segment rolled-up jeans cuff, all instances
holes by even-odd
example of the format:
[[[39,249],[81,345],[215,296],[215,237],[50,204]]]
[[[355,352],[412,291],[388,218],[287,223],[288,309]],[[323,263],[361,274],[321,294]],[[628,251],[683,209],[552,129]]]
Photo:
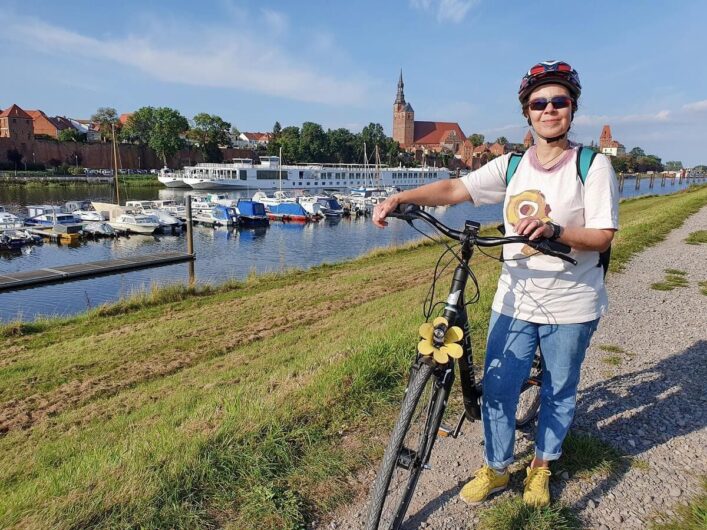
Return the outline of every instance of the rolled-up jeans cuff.
[[[536,448],[535,453],[535,458],[542,460],[551,461],[558,460],[562,454],[562,452],[554,453],[547,453]]]
[[[492,468],[497,470],[504,469],[510,465],[512,462],[513,464],[514,459],[512,457],[502,462],[495,462],[489,461],[486,457],[485,459],[486,465]]]

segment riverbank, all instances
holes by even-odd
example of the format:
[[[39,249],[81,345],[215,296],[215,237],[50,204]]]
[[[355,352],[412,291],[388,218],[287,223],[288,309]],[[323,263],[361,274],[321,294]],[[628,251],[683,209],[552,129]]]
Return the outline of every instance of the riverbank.
[[[441,247],[423,242],[403,249],[380,251],[354,261],[279,275],[252,276],[246,281],[194,291],[180,287],[158,290],[69,319],[10,324],[0,329],[0,465],[0,526],[41,528],[97,526],[295,528],[361,493],[348,479],[377,460],[397,407],[421,316],[421,306]],[[707,202],[706,186],[667,196],[632,199],[621,203],[621,229],[615,242],[612,270],[621,270],[635,253],[659,241]],[[478,351],[483,351],[486,323],[499,263],[483,258],[475,261],[475,270],[483,295],[471,318]]]
[[[115,179],[111,176],[62,175],[47,174],[15,175],[7,174],[0,174],[0,184],[7,187],[24,187],[28,188],[39,187],[64,187],[92,185],[101,185],[112,184]],[[121,186],[134,187],[165,187],[158,179],[156,175],[121,175],[120,180]]]

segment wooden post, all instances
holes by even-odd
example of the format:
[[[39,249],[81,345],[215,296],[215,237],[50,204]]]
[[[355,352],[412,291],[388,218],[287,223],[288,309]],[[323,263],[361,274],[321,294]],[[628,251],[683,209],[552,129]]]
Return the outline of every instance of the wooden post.
[[[186,198],[186,203],[187,245],[187,253],[194,257],[193,234],[193,229],[191,195],[187,193]],[[194,259],[189,261],[189,287],[193,286],[195,282],[195,276]]]
[[[656,175],[652,174],[651,175],[649,183],[649,189],[653,189],[654,184],[654,180],[655,176]]]
[[[637,173],[635,177],[635,188],[636,190],[640,189],[640,180],[641,178],[640,173]]]
[[[624,187],[624,183],[625,177],[623,173],[620,173],[619,176],[619,192],[622,192]]]

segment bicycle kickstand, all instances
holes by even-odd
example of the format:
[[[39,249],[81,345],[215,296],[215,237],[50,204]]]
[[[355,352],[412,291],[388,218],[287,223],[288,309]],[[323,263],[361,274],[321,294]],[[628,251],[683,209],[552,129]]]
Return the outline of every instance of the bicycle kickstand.
[[[438,436],[443,438],[450,437],[456,439],[459,435],[463,424],[466,418],[466,412],[462,412],[457,424],[455,428],[453,429],[442,424],[438,430]]]

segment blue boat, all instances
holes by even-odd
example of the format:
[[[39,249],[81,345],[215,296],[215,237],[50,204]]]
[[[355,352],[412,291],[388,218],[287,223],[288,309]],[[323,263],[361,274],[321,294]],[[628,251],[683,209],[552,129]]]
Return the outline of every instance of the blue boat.
[[[311,217],[300,204],[291,202],[283,202],[281,203],[268,205],[268,217],[275,220],[299,222],[309,222]]]
[[[256,201],[245,199],[239,199],[236,206],[239,218],[239,224],[246,227],[267,226],[270,224],[264,204]]]

